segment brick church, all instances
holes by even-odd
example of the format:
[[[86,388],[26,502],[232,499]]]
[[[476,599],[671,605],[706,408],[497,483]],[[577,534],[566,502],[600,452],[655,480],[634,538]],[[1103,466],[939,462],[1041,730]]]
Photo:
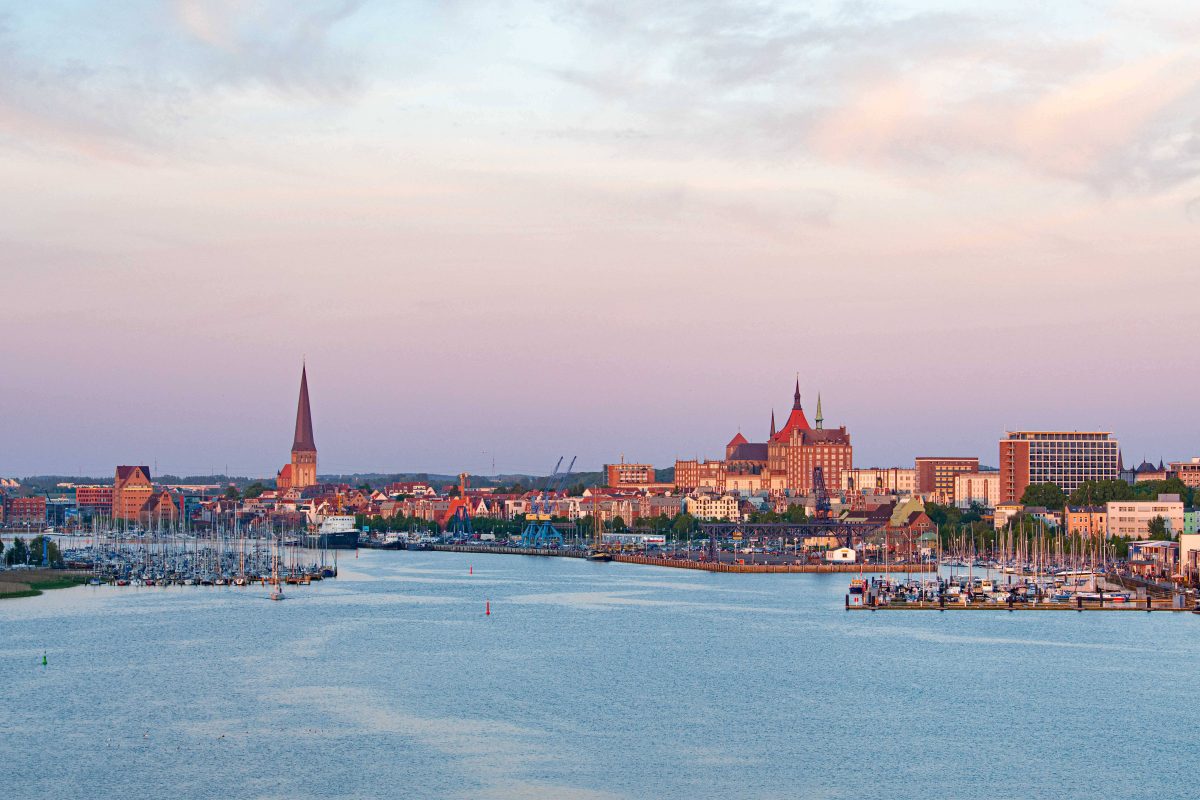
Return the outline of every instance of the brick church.
[[[294,439],[291,451],[291,460],[277,474],[276,483],[278,490],[295,489],[303,489],[317,484],[317,452],[314,439],[305,365],[302,371]]]
[[[766,442],[750,442],[740,432],[726,445],[725,460],[676,460],[675,483],[678,489],[689,491],[698,489],[725,492],[785,494],[807,494],[813,490],[813,469],[821,465],[826,486],[835,488],[841,486],[843,471],[852,469],[852,445],[845,425],[835,429],[825,429],[820,397],[816,408],[815,427],[809,423],[802,405],[799,384],[797,379],[792,409],[782,428],[776,429],[774,411],[771,415],[770,433]]]

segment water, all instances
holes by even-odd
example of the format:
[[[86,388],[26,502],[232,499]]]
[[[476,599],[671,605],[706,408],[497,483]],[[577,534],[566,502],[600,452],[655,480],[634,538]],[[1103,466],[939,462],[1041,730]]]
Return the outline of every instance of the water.
[[[76,588],[0,603],[0,766],[6,798],[41,798],[81,792],[97,797],[280,798],[864,798],[1164,798],[1185,796],[1200,749],[1193,734],[1200,698],[1195,672],[1200,654],[1200,617],[1189,614],[1006,612],[843,612],[847,575],[734,575],[528,557],[365,551],[359,559],[343,559],[340,579],[290,590],[287,602],[271,603],[262,587]]]

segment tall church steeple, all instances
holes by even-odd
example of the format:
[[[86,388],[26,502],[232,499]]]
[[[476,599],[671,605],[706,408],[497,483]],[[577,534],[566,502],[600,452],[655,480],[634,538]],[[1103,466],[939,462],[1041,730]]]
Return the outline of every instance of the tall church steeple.
[[[280,489],[293,488],[302,489],[317,484],[317,451],[314,438],[306,370],[306,364],[302,368],[302,373],[296,418],[294,439],[292,447],[290,463],[283,468],[277,478],[277,485]]]
[[[824,420],[822,410],[821,396],[818,392],[818,397],[815,420],[817,430],[823,430],[823,422]]]
[[[295,433],[292,451],[316,451],[313,433],[309,396],[306,372],[306,364],[302,368],[302,374],[296,420]]]
[[[771,414],[770,433],[770,437],[774,437],[776,432],[776,428],[775,413],[772,408]]]

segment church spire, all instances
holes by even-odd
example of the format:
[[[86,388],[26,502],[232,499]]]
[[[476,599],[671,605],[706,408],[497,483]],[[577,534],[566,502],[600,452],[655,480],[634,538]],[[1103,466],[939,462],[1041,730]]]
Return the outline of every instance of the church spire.
[[[776,433],[776,428],[775,413],[773,408],[771,414],[770,433],[770,437],[774,437]]]
[[[818,392],[818,397],[815,420],[817,430],[823,430],[823,424],[824,420],[822,410],[821,396]]]
[[[798,375],[797,377],[795,387],[794,397],[794,401],[793,410],[798,410],[802,409],[801,400],[801,395],[799,386]]]
[[[313,433],[305,364],[302,368],[302,374],[296,421],[294,442],[292,447],[292,451],[311,452],[316,451]]]

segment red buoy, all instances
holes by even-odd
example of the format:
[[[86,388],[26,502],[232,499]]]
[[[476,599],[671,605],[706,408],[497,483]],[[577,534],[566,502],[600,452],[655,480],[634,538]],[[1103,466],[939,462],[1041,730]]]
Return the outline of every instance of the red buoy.
[[[485,602],[485,615],[490,615],[490,600],[486,601]]]
[[[473,575],[473,566],[470,566],[469,569],[469,574]]]

